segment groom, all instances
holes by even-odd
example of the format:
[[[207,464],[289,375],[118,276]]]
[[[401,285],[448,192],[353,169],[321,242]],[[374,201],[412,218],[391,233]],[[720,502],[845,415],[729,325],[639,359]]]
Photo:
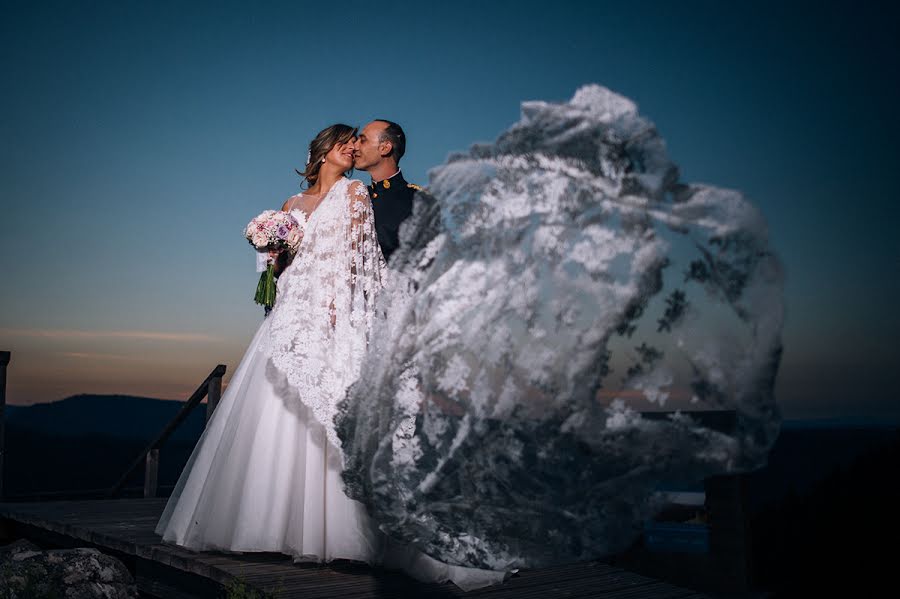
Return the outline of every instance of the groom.
[[[374,213],[376,232],[385,260],[399,247],[399,226],[411,214],[414,193],[422,188],[417,185],[406,182],[400,170],[399,163],[405,152],[406,140],[403,130],[397,123],[382,119],[376,119],[366,125],[358,136],[354,154],[354,168],[368,172],[373,181],[368,187]]]

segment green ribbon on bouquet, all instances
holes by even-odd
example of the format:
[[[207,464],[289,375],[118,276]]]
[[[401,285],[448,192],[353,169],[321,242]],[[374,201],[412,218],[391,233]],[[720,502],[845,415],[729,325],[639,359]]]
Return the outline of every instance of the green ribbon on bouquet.
[[[274,305],[277,291],[274,273],[274,264],[270,262],[266,270],[261,274],[254,299],[256,303],[265,306],[267,313]]]

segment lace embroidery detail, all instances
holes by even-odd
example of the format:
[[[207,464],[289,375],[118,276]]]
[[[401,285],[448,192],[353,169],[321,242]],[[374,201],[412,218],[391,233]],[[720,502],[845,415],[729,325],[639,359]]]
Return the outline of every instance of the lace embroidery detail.
[[[382,286],[382,274],[385,264],[374,227],[374,217],[367,189],[360,181],[342,179],[337,182],[310,215],[303,214],[301,225],[303,236],[294,259],[278,279],[278,298],[270,316],[269,339],[260,346],[270,355],[265,373],[285,401],[298,401],[308,407],[316,419],[324,425],[328,438],[337,449],[342,448],[333,423],[337,404],[343,399],[347,388],[358,376],[373,320],[375,295]]]
[[[296,219],[299,225],[300,243],[302,243],[303,234],[308,220],[307,214],[303,210],[294,208],[294,209],[289,210],[290,214]]]

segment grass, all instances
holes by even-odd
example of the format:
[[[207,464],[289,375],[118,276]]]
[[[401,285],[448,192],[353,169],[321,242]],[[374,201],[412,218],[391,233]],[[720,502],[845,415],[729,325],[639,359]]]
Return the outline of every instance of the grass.
[[[251,586],[240,576],[233,577],[225,586],[225,592],[224,599],[277,599],[283,591],[284,585],[283,586],[284,575],[279,578],[278,585],[271,592],[261,591]]]

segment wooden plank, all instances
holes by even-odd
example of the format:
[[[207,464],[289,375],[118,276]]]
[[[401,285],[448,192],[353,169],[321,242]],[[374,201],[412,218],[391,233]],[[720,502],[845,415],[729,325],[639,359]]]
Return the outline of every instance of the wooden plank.
[[[587,576],[583,577],[558,579],[554,581],[543,582],[538,584],[532,583],[524,585],[524,589],[538,596],[542,593],[549,597],[552,591],[559,589],[559,593],[563,593],[568,589],[587,589],[599,596],[603,592],[617,591],[638,584],[644,584],[644,582],[631,579],[624,579],[620,576],[613,574],[609,574],[599,578]]]
[[[452,584],[421,583],[400,572],[340,560],[324,565],[312,563],[294,563],[291,556],[275,552],[230,553],[213,551],[197,552],[162,541],[153,531],[167,502],[165,498],[80,500],[9,504],[0,504],[0,516],[146,560],[162,569],[173,568],[186,574],[200,576],[221,585],[236,578],[252,588],[269,592],[279,589],[282,597],[361,599],[392,596],[467,597],[486,597],[490,599],[535,599],[605,597],[624,599],[700,597],[695,593],[596,561],[523,571],[500,584],[466,593]],[[144,575],[144,583],[149,589],[155,583]]]
[[[588,580],[597,585],[610,585],[619,583],[623,576],[623,571],[607,566],[600,568],[594,568],[578,567],[578,564],[571,567],[529,571],[521,573],[519,577],[508,580],[505,584],[508,588],[525,587],[536,589],[545,589],[560,585],[561,581],[565,581],[570,586],[578,581]]]
[[[196,595],[184,592],[174,586],[170,585],[159,579],[139,574],[135,578],[135,582],[139,590],[143,593],[158,597],[164,597],[167,599],[197,599]]]
[[[4,478],[5,435],[6,405],[7,367],[10,361],[11,355],[10,351],[0,351],[0,501],[2,501],[5,492],[3,484]]]
[[[154,561],[137,558],[135,562],[135,579],[138,585],[138,589],[146,593],[153,593],[159,597],[178,599],[217,597],[223,596],[224,589],[222,585],[211,580],[160,564]]]
[[[586,562],[534,570],[532,569],[520,571],[517,577],[522,580],[526,580],[531,584],[540,584],[546,581],[552,582],[561,578],[578,578],[586,576],[593,577],[602,577],[611,574],[619,574],[621,570],[605,564],[601,564],[594,562]]]
[[[551,592],[556,593],[552,596],[568,596],[567,591],[588,591],[595,596],[608,596],[612,597],[627,596],[631,594],[642,595],[634,590],[659,582],[652,579],[626,571],[616,570],[597,576],[568,574],[550,581],[544,580],[539,583],[531,582],[528,586],[529,590],[540,590],[546,592],[549,597]],[[664,586],[653,588],[660,589],[666,588],[680,591],[682,590],[665,583],[658,583]],[[511,590],[514,585],[507,584]]]

